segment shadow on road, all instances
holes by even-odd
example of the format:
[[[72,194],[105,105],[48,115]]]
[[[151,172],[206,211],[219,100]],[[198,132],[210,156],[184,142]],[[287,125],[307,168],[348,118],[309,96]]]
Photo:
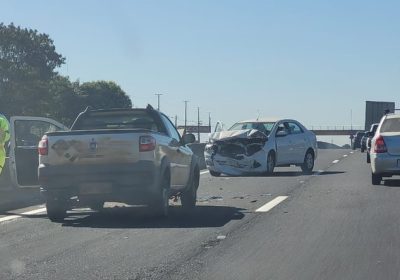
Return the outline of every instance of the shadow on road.
[[[68,218],[64,221],[63,226],[70,227],[108,228],[192,228],[215,227],[221,227],[233,220],[241,220],[244,216],[243,211],[246,209],[224,206],[197,206],[194,212],[190,214],[185,214],[180,206],[174,206],[170,208],[170,213],[168,218],[157,218],[150,215],[147,207],[121,208],[107,208],[100,212],[84,213],[71,213]]]
[[[14,189],[7,191],[0,191],[0,212],[6,212],[14,209],[18,209],[36,205],[44,202],[43,198],[40,194],[39,189]]]
[[[389,180],[391,179],[387,180],[385,178],[384,182],[384,186],[391,187],[400,187],[400,179],[393,179]]]

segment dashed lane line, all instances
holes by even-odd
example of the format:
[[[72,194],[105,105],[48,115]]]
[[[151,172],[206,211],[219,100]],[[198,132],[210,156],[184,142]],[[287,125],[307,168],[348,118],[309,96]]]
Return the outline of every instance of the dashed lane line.
[[[288,196],[279,196],[274,199],[270,201],[261,207],[256,210],[255,212],[267,212],[269,211],[276,206],[288,198]]]
[[[336,160],[332,161],[333,164],[335,164],[339,162],[339,160]]]
[[[200,172],[200,175],[208,174],[210,172],[207,170]]]

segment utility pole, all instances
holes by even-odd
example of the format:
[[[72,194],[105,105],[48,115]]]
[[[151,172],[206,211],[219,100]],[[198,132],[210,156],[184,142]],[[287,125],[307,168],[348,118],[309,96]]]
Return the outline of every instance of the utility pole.
[[[185,132],[184,132],[186,135],[187,123],[187,103],[190,101],[186,100],[184,101],[185,105],[185,113],[184,122],[184,126]]]
[[[200,114],[199,107],[197,107],[198,111],[197,109],[198,113],[198,143],[200,143]]]
[[[175,127],[177,128],[178,127],[177,123],[178,119],[178,117],[179,116],[175,115]]]
[[[208,124],[210,128],[211,131],[211,114],[209,111],[209,124]]]
[[[158,100],[158,108],[157,106],[159,112],[160,110],[160,96],[164,94],[154,94],[157,96]]]

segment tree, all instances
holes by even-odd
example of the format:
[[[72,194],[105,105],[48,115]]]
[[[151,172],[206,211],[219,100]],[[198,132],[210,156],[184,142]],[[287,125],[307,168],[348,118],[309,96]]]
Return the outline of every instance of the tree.
[[[121,89],[121,87],[114,82],[110,81],[97,81],[93,82],[87,82],[80,85],[80,93],[83,97],[83,102],[85,106],[90,106],[96,109],[126,108],[131,108],[132,104],[131,100],[127,94]]]
[[[53,118],[68,126],[72,125],[73,122],[77,116],[85,107],[83,97],[80,93],[79,82],[71,82],[68,77],[58,75],[52,79],[49,85],[49,90],[51,98],[51,105],[48,112],[47,112],[46,116]]]
[[[48,86],[51,80],[57,75],[56,68],[61,66],[66,59],[56,52],[52,39],[46,34],[42,34],[35,30],[13,26],[15,25],[11,23],[7,26],[0,22],[0,111],[7,115],[41,115],[48,110],[51,105],[51,98]]]

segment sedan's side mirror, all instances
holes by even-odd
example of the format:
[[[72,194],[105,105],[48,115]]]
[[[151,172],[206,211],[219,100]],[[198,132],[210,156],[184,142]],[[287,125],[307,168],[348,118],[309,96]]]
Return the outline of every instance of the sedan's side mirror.
[[[276,137],[284,137],[288,135],[286,131],[284,130],[280,130],[282,131],[278,131],[276,134]]]
[[[189,134],[184,134],[182,137],[182,142],[184,145],[194,143],[196,140],[195,135],[191,133],[187,133]]]

